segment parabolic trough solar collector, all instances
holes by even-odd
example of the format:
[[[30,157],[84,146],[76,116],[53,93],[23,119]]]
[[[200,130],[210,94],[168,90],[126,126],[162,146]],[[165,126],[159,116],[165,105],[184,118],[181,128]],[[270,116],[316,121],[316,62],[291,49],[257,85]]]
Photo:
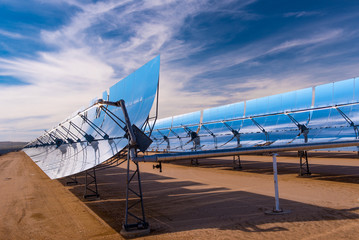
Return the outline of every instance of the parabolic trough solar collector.
[[[258,148],[272,146],[280,146],[300,145],[304,146],[309,144],[343,142],[358,140],[359,108],[359,77],[317,86],[265,97],[207,109],[157,120],[156,124],[151,137],[153,142],[150,148],[155,151],[176,152],[185,152],[228,149],[237,149]],[[358,151],[358,147],[352,147],[340,150]]]
[[[128,140],[124,138],[125,133],[123,129],[126,124],[115,119],[124,119],[122,111],[120,107],[110,106],[102,106],[102,108],[95,104],[96,100],[93,100],[87,109],[80,110],[63,122],[58,125],[27,145],[23,150],[51,179],[55,179],[72,175],[89,169],[107,160],[112,157],[120,151],[128,144]],[[155,98],[158,84],[159,77],[160,57],[158,56],[128,76],[109,88],[109,92],[105,91],[100,98],[106,101],[116,102],[122,99],[125,101],[127,111],[132,123],[141,128],[147,119]],[[104,108],[109,114],[105,114]],[[110,117],[111,113],[115,114]]]

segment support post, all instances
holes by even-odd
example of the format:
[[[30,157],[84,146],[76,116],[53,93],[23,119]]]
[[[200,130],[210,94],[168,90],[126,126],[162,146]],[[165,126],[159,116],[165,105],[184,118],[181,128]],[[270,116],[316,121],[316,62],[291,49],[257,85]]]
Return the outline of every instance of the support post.
[[[199,166],[199,164],[198,159],[191,159],[191,165],[194,166]]]
[[[233,156],[233,169],[237,169],[241,170],[242,168],[241,162],[240,155],[237,155]],[[238,164],[237,166],[236,161],[237,160],[238,160]],[[236,158],[237,156],[237,159]]]
[[[95,168],[96,167],[92,168],[93,172],[91,175],[91,170],[86,170],[85,173],[85,187],[84,198],[90,200],[95,200],[99,198],[100,196],[98,192],[97,180],[96,176],[96,172]],[[94,185],[94,188],[91,188],[91,184]]]
[[[130,238],[143,236],[149,234],[150,230],[149,224],[146,221],[143,202],[143,196],[142,191],[140,174],[138,162],[134,162],[136,169],[133,173],[130,174],[130,162],[137,157],[136,147],[137,147],[136,137],[133,130],[128,114],[126,109],[124,100],[120,100],[119,103],[122,109],[125,119],[128,136],[128,139],[127,166],[126,193],[125,222],[122,229],[120,233],[126,238]],[[137,174],[137,191],[129,185],[135,180]],[[133,209],[136,205],[140,204],[140,214],[135,214]],[[135,220],[135,223],[129,223],[129,217]],[[131,201],[131,206],[130,203],[130,194],[133,195]]]
[[[267,214],[274,215],[282,214],[285,214],[291,212],[288,210],[284,211],[281,207],[280,209],[279,198],[278,182],[277,165],[277,157],[276,159],[277,154],[276,153],[272,155],[273,159],[273,169],[274,181],[275,199],[275,206],[272,210],[264,212]]]
[[[127,162],[127,168],[126,189],[126,193],[125,216],[125,222],[122,229],[120,233],[125,237],[130,238],[143,236],[149,234],[150,230],[148,222],[146,221],[144,209],[143,198],[140,174],[138,162],[134,162],[136,168],[134,172],[130,174],[130,164],[131,160],[130,157],[130,153],[128,153]],[[130,183],[135,183],[136,176],[137,174],[137,189],[132,188]],[[134,207],[140,205],[139,209],[133,209]],[[131,216],[132,223],[130,223],[130,218]],[[136,210],[137,214],[133,212]]]
[[[300,159],[300,165],[299,172],[299,176],[310,176],[311,174],[309,167],[308,155],[307,151],[300,151],[298,152]],[[304,157],[304,161],[303,163],[303,159]]]

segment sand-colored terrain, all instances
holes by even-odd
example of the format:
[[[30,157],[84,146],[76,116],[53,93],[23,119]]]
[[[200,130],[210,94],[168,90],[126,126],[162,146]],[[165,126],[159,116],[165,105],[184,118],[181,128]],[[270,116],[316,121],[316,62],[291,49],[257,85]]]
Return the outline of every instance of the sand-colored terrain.
[[[298,157],[288,155],[278,157],[279,189],[281,207],[293,211],[289,214],[274,216],[264,214],[265,210],[271,209],[274,205],[274,197],[271,156],[242,156],[243,171],[232,170],[232,159],[211,159],[201,160],[198,167],[190,166],[189,161],[184,161],[173,164],[164,164],[162,174],[149,163],[140,163],[146,213],[151,227],[151,233],[143,239],[358,239],[359,233],[359,161],[354,154],[332,155],[322,155],[310,158],[312,177],[306,178],[298,178]],[[82,201],[84,190],[84,174],[78,177],[80,184],[75,186],[66,186],[66,179],[52,181],[23,153],[8,153],[0,158],[0,188],[2,192],[0,200],[0,239],[122,239],[119,233],[123,224],[126,172],[123,166],[117,167],[97,172],[98,182],[101,198],[95,201]]]

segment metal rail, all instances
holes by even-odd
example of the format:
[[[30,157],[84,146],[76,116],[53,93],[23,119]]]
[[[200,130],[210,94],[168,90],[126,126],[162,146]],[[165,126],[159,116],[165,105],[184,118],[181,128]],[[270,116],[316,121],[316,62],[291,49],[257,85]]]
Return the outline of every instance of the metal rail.
[[[193,159],[215,157],[221,157],[237,155],[241,155],[263,153],[275,153],[289,151],[303,151],[317,149],[334,148],[355,146],[359,146],[359,140],[355,140],[353,141],[347,141],[311,143],[295,144],[274,146],[252,147],[242,148],[226,149],[214,150],[179,153],[167,153],[145,156],[140,157],[136,157],[133,161],[138,162],[153,162],[168,161],[189,159]]]
[[[340,104],[322,107],[316,107],[303,109],[290,111],[284,111],[272,113],[247,116],[239,117],[230,119],[204,122],[201,124],[208,124],[228,122],[236,121],[241,120],[248,120],[263,117],[274,116],[292,114],[298,113],[309,112],[318,110],[335,109],[341,107],[351,106],[355,105],[359,105],[359,102],[353,102],[355,103]],[[187,127],[198,126],[199,124],[195,123],[197,124],[187,124]],[[181,128],[183,126],[172,126],[173,129],[177,128]],[[159,128],[159,130],[169,129],[167,128]]]

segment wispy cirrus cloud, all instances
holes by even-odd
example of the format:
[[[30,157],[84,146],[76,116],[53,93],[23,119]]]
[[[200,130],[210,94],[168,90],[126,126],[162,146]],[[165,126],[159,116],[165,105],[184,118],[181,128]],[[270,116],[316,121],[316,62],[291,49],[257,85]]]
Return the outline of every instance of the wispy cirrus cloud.
[[[295,17],[297,18],[306,17],[322,15],[323,13],[319,11],[299,11],[295,12],[289,12],[284,14],[285,17]]]
[[[319,34],[314,34],[311,36],[307,36],[306,38],[302,38],[289,40],[279,44],[279,45],[272,48],[266,52],[266,54],[280,51],[287,50],[291,48],[314,44],[325,44],[329,41],[337,39],[342,36],[343,31],[340,29],[335,29],[331,30],[322,32]]]
[[[63,2],[76,7],[76,12],[66,24],[53,30],[40,30],[39,41],[52,47],[51,51],[38,51],[30,58],[8,58],[0,57],[0,75],[15,77],[28,84],[19,86],[7,86],[0,89],[1,99],[14,99],[6,105],[1,118],[9,120],[3,126],[10,130],[14,124],[10,120],[20,115],[24,122],[30,123],[29,117],[35,115],[43,115],[44,111],[50,116],[46,119],[33,121],[31,126],[26,125],[29,129],[39,125],[50,127],[75,110],[74,106],[79,107],[101,93],[105,89],[143,64],[159,53],[164,53],[165,62],[183,58],[194,52],[198,52],[201,48],[175,38],[188,16],[194,16],[211,8],[206,1],[168,1],[164,3],[159,1],[124,1],[120,2],[114,1],[98,2],[90,4],[72,0]],[[120,38],[112,37],[106,39],[105,35],[112,31],[119,31]],[[8,37],[21,37],[7,32],[1,32]],[[170,83],[169,88],[174,88]],[[127,33],[122,35],[121,31]]]
[[[0,35],[10,38],[15,39],[20,39],[25,38],[24,36],[18,33],[16,33],[8,31],[2,30],[0,28]]]
[[[82,105],[86,105],[89,100],[157,55],[161,53],[160,116],[164,117],[196,110],[203,108],[286,91],[334,80],[339,80],[355,73],[356,66],[353,57],[349,58],[350,52],[344,49],[343,41],[358,38],[353,28],[342,23],[352,22],[356,17],[347,12],[346,18],[326,18],[326,9],[298,11],[288,11],[284,5],[281,14],[271,15],[272,10],[263,11],[260,7],[261,3],[254,0],[242,1],[227,0],[214,2],[207,0],[194,1],[190,0],[146,1],[99,1],[88,3],[78,0],[64,0],[60,1],[46,1],[55,9],[66,6],[66,14],[59,25],[46,28],[36,28],[32,38],[45,49],[34,49],[33,53],[26,56],[0,56],[0,75],[16,77],[27,85],[7,86],[0,88],[0,100],[13,99],[2,111],[1,117],[4,128],[15,129],[10,120],[19,116],[24,117],[48,115],[46,119],[26,122],[21,129],[39,129],[38,125],[50,128]],[[7,38],[20,39],[21,33],[13,33],[5,29],[0,35]],[[297,19],[302,20],[311,15],[311,21],[298,24]],[[338,57],[342,58],[343,64],[329,63]],[[345,69],[345,74],[333,74],[341,70]],[[359,49],[352,40],[352,49]],[[34,5],[45,2],[34,0]],[[326,49],[332,49],[330,55]],[[332,77],[325,79],[325,74]]]

